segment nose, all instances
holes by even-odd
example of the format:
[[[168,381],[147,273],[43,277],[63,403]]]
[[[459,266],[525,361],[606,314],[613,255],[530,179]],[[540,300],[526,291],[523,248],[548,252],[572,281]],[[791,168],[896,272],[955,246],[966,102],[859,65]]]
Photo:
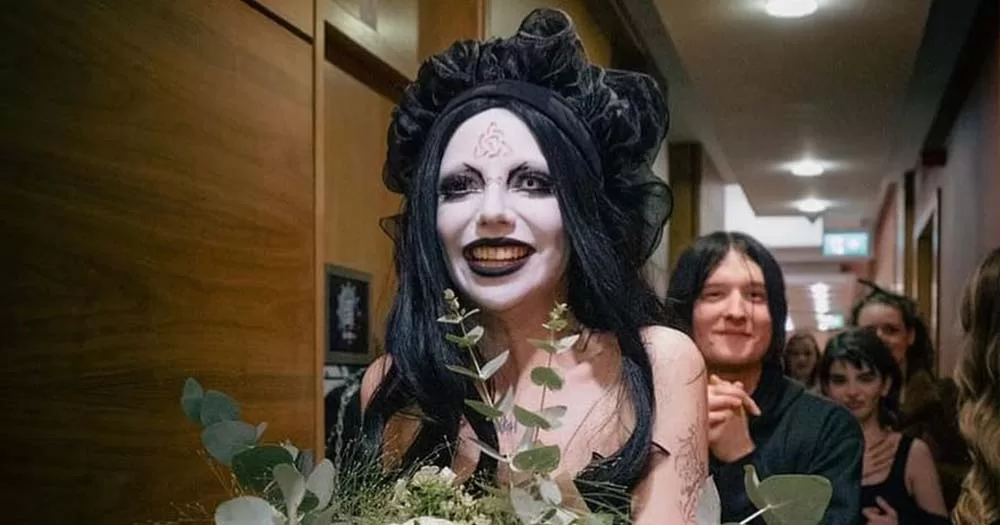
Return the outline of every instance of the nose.
[[[488,184],[484,190],[477,218],[477,224],[481,226],[500,225],[508,225],[513,223],[513,217],[507,201],[507,193],[501,184]]]
[[[747,316],[746,306],[744,303],[741,293],[738,291],[733,291],[726,300],[725,309],[725,315],[728,319],[740,321],[745,320]]]

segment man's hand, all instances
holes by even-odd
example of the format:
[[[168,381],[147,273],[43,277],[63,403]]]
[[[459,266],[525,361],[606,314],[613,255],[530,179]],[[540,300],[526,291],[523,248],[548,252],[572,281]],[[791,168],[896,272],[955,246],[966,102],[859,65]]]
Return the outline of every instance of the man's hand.
[[[740,382],[730,383],[713,374],[708,381],[708,395],[709,423],[708,434],[711,453],[719,460],[728,463],[733,462],[753,452],[755,446],[749,434],[747,411],[756,416],[761,414],[760,409],[744,388]]]

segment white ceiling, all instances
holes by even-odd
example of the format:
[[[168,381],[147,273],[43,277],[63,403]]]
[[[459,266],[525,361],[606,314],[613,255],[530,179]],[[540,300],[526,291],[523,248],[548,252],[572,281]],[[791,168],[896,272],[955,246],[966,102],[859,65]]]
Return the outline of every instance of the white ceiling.
[[[727,180],[740,183],[758,216],[797,213],[792,203],[809,196],[832,201],[828,216],[840,222],[859,222],[874,215],[881,183],[891,173],[904,168],[889,165],[897,128],[931,0],[820,0],[820,9],[811,16],[795,19],[774,18],[764,13],[765,0],[654,0],[701,112],[689,116],[683,106],[673,108],[685,117],[674,128],[671,140],[691,139],[714,143],[713,159]],[[789,173],[785,164],[805,157],[814,158],[829,165],[825,176],[799,179]]]

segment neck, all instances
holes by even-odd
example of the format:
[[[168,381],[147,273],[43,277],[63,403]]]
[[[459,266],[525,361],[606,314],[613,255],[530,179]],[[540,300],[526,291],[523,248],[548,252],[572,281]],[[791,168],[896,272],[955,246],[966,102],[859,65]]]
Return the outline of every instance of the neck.
[[[709,373],[716,375],[721,379],[730,382],[742,382],[744,389],[747,393],[753,394],[759,384],[762,373],[763,363],[754,363],[756,364],[740,367],[729,367],[709,366]]]
[[[547,362],[550,354],[531,345],[530,339],[547,340],[553,335],[541,325],[548,320],[550,312],[554,303],[535,307],[519,306],[500,313],[491,314],[483,312],[482,323],[486,333],[482,347],[488,358],[497,355],[505,350],[510,352],[504,375],[511,374],[513,379],[534,367]],[[577,331],[577,324],[571,315],[567,316],[568,327],[565,331],[555,334],[556,339],[567,336]]]
[[[861,422],[861,425],[866,443],[872,444],[877,442],[883,438],[887,432],[878,421],[877,415],[873,414],[866,420]]]

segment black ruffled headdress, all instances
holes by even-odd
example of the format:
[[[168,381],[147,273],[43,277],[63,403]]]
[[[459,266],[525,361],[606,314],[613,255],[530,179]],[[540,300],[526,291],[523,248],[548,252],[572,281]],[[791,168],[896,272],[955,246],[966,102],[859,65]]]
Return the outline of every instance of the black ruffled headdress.
[[[471,99],[486,97],[510,98],[528,104],[551,119],[568,136],[604,187],[609,198],[622,210],[630,223],[626,231],[635,232],[636,251],[645,261],[658,243],[673,206],[671,189],[653,174],[650,167],[669,126],[665,100],[655,80],[644,74],[603,68],[589,63],[570,18],[560,10],[538,9],[527,15],[514,37],[460,42],[423,62],[415,82],[408,86],[398,107],[394,111],[388,133],[388,153],[382,174],[387,189],[408,197],[428,134],[440,117]],[[397,216],[383,220],[383,229],[394,238]]]

